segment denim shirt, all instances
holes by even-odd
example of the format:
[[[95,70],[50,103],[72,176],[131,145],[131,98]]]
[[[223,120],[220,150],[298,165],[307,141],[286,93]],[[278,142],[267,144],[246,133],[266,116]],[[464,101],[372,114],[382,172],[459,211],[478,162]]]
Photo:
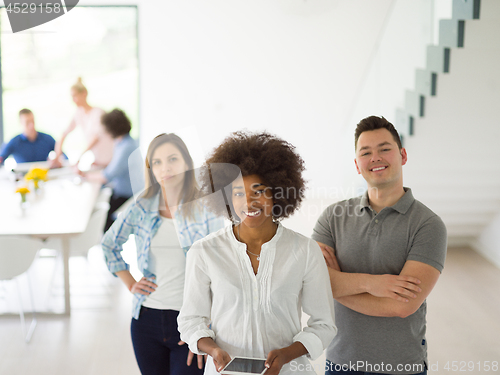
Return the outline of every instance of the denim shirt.
[[[156,234],[161,224],[161,220],[159,212],[159,193],[150,198],[140,198],[120,215],[103,237],[101,243],[107,267],[115,276],[118,271],[129,270],[129,266],[121,256],[122,246],[129,238],[131,234],[135,235],[138,268],[146,278],[155,276],[148,268],[150,244],[152,239]],[[176,228],[181,247],[185,254],[194,242],[224,227],[224,220],[208,211],[201,205],[199,210],[194,210],[194,219],[183,218],[178,209],[174,215]],[[141,306],[146,296],[139,293],[134,293],[132,317],[138,319]]]

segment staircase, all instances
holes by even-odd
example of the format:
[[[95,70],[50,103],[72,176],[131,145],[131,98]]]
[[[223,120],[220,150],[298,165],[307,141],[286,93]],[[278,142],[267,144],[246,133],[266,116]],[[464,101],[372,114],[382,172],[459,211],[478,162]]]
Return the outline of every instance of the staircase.
[[[425,69],[417,70],[415,89],[406,93],[405,108],[397,111],[396,127],[402,132],[404,144],[408,152],[408,162],[404,169],[405,186],[411,186],[415,197],[441,216],[448,229],[449,243],[456,245],[472,245],[486,228],[500,212],[500,0],[453,0],[452,20],[440,20],[439,45],[429,46],[427,50],[427,64]]]

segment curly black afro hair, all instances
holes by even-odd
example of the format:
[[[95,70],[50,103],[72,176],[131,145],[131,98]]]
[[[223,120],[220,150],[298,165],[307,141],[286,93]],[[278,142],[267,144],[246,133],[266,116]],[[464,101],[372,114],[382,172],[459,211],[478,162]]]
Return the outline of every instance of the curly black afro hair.
[[[238,220],[230,213],[234,211],[231,199],[231,184],[238,176],[240,172],[243,177],[251,175],[258,175],[266,186],[271,188],[274,202],[273,211],[274,220],[280,220],[289,216],[298,209],[304,197],[305,181],[301,175],[305,169],[303,160],[295,150],[294,146],[280,138],[266,132],[260,133],[252,133],[245,131],[238,131],[233,133],[222,142],[212,153],[206,161],[200,176],[201,188],[202,193],[207,197],[206,204],[209,209],[218,215],[227,217],[234,221]],[[210,194],[221,190],[225,193],[225,197],[221,194]]]

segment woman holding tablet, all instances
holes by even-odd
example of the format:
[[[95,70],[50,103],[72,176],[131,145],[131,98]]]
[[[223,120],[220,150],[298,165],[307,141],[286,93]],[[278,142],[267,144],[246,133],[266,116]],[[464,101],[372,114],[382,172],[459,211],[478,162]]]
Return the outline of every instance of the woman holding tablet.
[[[153,139],[148,150],[146,160],[146,189],[144,194],[122,214],[117,219],[103,237],[102,246],[108,268],[115,275],[119,277],[134,295],[131,329],[133,347],[142,375],[170,374],[177,375],[202,374],[203,358],[198,356],[198,367],[194,364],[189,365],[193,354],[189,355],[187,345],[180,341],[177,325],[177,317],[182,304],[185,267],[185,254],[193,242],[223,227],[223,219],[207,212],[198,199],[198,191],[191,157],[184,142],[174,134],[162,134]],[[137,281],[129,271],[129,267],[121,256],[122,246],[128,239],[134,233],[137,250],[138,266],[144,277]]]
[[[284,227],[280,221],[293,213],[301,204],[305,184],[302,175],[305,164],[292,145],[268,133],[254,134],[236,131],[217,148],[206,162],[207,169],[202,175],[203,190],[216,192],[208,196],[207,204],[215,213],[228,215],[234,224],[195,243],[187,256],[184,302],[178,320],[182,340],[188,343],[191,350],[199,354],[209,354],[204,374],[218,374],[234,356],[266,359],[267,374],[292,374],[298,370],[302,374],[315,374],[306,357],[316,359],[337,333],[333,318],[333,302],[328,273],[320,248],[314,241]],[[301,309],[310,316],[306,327],[301,330]],[[238,177],[234,172],[235,166],[242,172]]]

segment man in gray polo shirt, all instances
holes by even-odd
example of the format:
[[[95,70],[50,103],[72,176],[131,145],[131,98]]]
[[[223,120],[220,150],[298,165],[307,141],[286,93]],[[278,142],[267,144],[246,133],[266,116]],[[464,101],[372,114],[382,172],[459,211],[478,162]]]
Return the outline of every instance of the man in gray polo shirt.
[[[335,314],[338,333],[327,349],[326,374],[426,374],[427,365],[426,320],[426,298],[434,287],[443,268],[446,254],[446,229],[441,219],[427,207],[413,198],[411,190],[403,186],[402,167],[407,161],[406,151],[402,146],[396,129],[383,117],[372,116],[361,120],[355,131],[356,169],[367,182],[368,190],[363,196],[339,202],[330,206],[323,212],[315,226],[312,238],[319,243],[328,265],[335,304]]]

